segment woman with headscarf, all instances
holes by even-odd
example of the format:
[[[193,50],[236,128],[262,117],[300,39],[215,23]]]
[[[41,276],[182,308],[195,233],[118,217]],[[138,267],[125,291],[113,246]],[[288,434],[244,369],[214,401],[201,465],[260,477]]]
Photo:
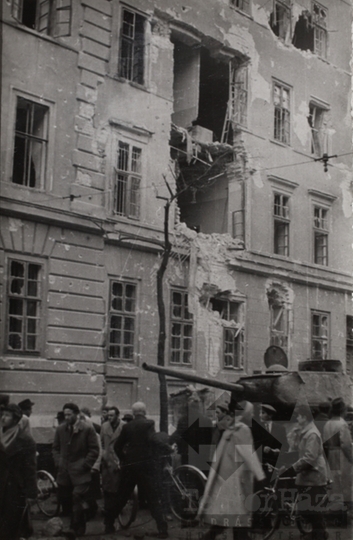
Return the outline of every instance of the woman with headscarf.
[[[1,417],[0,438],[0,528],[1,540],[17,540],[21,538],[28,538],[33,532],[29,524],[29,514],[28,503],[37,496],[36,470],[36,447],[35,442],[31,435],[21,429],[19,423],[23,414],[16,404],[8,404],[3,410]]]
[[[202,500],[199,509],[199,516],[203,522],[211,526],[205,537],[209,540],[213,540],[226,529],[232,528],[234,539],[239,540],[247,540],[248,532],[252,524],[252,510],[253,478],[255,477],[258,481],[265,480],[265,475],[254,449],[250,428],[244,423],[239,415],[239,409],[244,410],[239,404],[231,402],[227,416],[228,424],[216,449]]]

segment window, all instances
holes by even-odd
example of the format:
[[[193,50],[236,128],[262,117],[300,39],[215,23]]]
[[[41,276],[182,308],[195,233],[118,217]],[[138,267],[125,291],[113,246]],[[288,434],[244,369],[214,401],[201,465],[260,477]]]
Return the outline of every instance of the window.
[[[223,340],[224,344],[223,355],[223,360],[224,368],[242,368],[244,361],[244,339],[243,308],[243,303],[220,298],[212,298],[210,301],[212,309],[219,312],[223,322]]]
[[[326,59],[327,53],[327,20],[328,10],[316,1],[315,0],[312,4],[312,25],[314,33],[313,40],[314,52],[320,56]]]
[[[290,92],[289,88],[281,84],[276,82],[273,87],[274,113],[274,139],[281,142],[285,144],[290,144]]]
[[[327,134],[325,132],[326,109],[320,107],[313,103],[310,103],[309,108],[309,113],[308,120],[311,130],[311,153],[317,156],[322,156],[325,148],[325,138],[327,138]]]
[[[328,209],[318,206],[314,206],[314,263],[328,266]]]
[[[276,193],[274,195],[274,253],[279,255],[288,256],[289,254],[289,226],[290,222],[289,217],[289,197],[285,195]]]
[[[270,26],[275,35],[284,41],[286,41],[290,37],[291,29],[291,4],[290,0],[273,0],[273,10],[270,16]]]
[[[119,62],[119,75],[124,78],[142,85],[144,82],[144,65],[145,43],[145,28],[146,18],[133,11],[123,8],[122,11],[122,19]]]
[[[12,13],[14,18],[26,27],[34,29],[42,33],[55,37],[62,37],[70,35],[71,27],[72,0],[12,0]]]
[[[267,294],[270,312],[270,345],[280,346],[287,354],[288,352],[289,330],[289,317],[290,307],[288,303],[288,290],[280,284],[276,284],[267,291]]]
[[[38,103],[33,102],[21,97],[17,97],[14,152],[12,179],[13,183],[33,188],[42,188],[44,184],[47,156],[49,108]]]
[[[10,351],[35,353],[40,351],[39,350],[42,292],[42,266],[30,262],[15,260],[9,260],[9,269],[8,303],[7,314],[7,349]]]
[[[239,67],[235,67],[231,66],[231,80],[230,82],[231,104],[233,111],[232,117],[233,121],[244,126],[247,126],[247,115],[248,93],[248,69],[247,64]]]
[[[346,372],[352,379],[353,375],[353,316],[347,316],[346,319]]]
[[[116,281],[111,281],[110,298],[109,329],[109,359],[131,361],[133,361],[134,348],[136,325],[136,285],[130,282]]]
[[[115,194],[114,211],[117,215],[135,219],[139,219],[140,215],[140,195],[141,173],[141,165],[142,151],[139,147],[132,146],[119,140],[118,151],[117,166],[115,170]]]
[[[181,291],[172,291],[171,296],[171,350],[170,359],[171,363],[182,365],[190,365],[192,360],[192,344],[193,322],[193,316],[188,310],[188,293]]]
[[[312,359],[321,359],[323,360],[328,359],[329,340],[329,336],[330,314],[328,313],[312,311],[312,316]]]
[[[249,13],[250,11],[250,0],[230,0],[230,5],[237,8],[242,11],[246,13]]]

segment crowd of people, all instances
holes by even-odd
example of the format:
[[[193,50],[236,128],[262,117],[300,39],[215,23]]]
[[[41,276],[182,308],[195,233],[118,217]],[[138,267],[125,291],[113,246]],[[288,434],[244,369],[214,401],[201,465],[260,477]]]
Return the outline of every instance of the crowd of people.
[[[295,422],[284,425],[277,420],[277,409],[271,404],[261,403],[259,418],[254,419],[254,406],[248,402],[225,402],[217,404],[215,424],[202,413],[198,399],[190,399],[185,414],[181,416],[174,432],[170,435],[156,432],[154,421],[146,418],[146,406],[141,402],[134,403],[131,413],[121,418],[118,406],[103,407],[101,424],[93,423],[89,410],[70,402],[65,404],[57,416],[58,425],[56,429],[52,448],[61,513],[71,517],[69,533],[74,538],[85,534],[87,520],[94,516],[97,510],[97,500],[103,492],[104,508],[104,529],[106,534],[115,532],[115,522],[137,484],[140,495],[144,496],[157,526],[154,537],[168,538],[168,487],[163,480],[163,467],[176,448],[184,463],[193,463],[207,475],[206,487],[199,506],[199,519],[209,527],[204,539],[213,540],[225,529],[233,529],[234,540],[247,540],[253,524],[252,494],[270,482],[275,469],[280,476],[293,477],[299,494],[298,509],[312,525],[311,540],[328,538],[324,517],[320,503],[325,494],[328,482],[332,482],[333,499],[352,511],[352,428],[345,403],[339,397],[328,403],[322,403],[315,412],[306,404],[299,405],[294,412]],[[30,504],[37,496],[36,473],[36,445],[31,434],[30,419],[33,403],[27,399],[18,404],[6,403],[1,406],[0,449],[0,527],[2,540],[17,540],[31,535]],[[193,442],[201,444],[208,457],[201,457],[196,463]]]

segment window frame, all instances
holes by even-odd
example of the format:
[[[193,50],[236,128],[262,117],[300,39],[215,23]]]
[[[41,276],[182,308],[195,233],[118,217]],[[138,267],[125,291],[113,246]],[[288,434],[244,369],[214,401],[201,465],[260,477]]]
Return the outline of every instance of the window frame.
[[[138,329],[138,307],[139,289],[137,280],[110,276],[109,281],[109,298],[108,321],[107,357],[109,362],[126,362],[130,364],[135,363],[138,353],[137,349]],[[111,334],[114,329],[111,324],[111,320],[114,315],[122,317],[122,322],[125,323],[125,317],[133,318],[134,323],[132,343],[125,344],[122,342],[117,345],[111,341]],[[134,311],[118,310],[112,310],[113,295],[112,293],[114,284],[119,284],[123,286],[123,294],[121,298],[126,301],[126,287],[130,286],[134,287]],[[124,345],[132,347],[132,353],[131,358],[117,357],[111,355],[111,348],[115,346],[123,349]],[[126,328],[123,328],[124,324],[122,324],[120,329],[122,334],[121,338],[123,339]]]
[[[230,0],[230,7],[248,15],[251,16],[251,0]],[[244,10],[244,4],[248,5],[246,6]],[[241,3],[242,4],[241,6],[237,5]]]
[[[314,202],[312,207],[313,211],[312,217],[313,221],[313,263],[323,266],[329,266],[329,222],[330,216],[329,211],[330,209],[325,205]],[[324,245],[321,247],[325,253],[321,256],[318,255],[317,250],[320,246],[317,246],[317,239],[321,236],[324,240]],[[319,210],[320,216],[315,216],[315,210]],[[324,261],[319,263],[318,259],[322,259]],[[320,214],[325,213],[324,217]]]
[[[243,370],[245,363],[245,300],[238,298],[228,298],[222,295],[210,299],[211,306],[213,305],[212,309],[220,314],[223,329],[222,336],[223,347],[222,352],[222,367],[226,370]],[[226,358],[233,358],[231,363],[227,362]],[[233,342],[231,345],[231,339],[227,338],[233,333],[232,338]],[[237,359],[234,358],[235,347],[236,348]],[[214,305],[218,303],[221,310]],[[233,317],[236,312],[236,318]]]
[[[189,294],[186,289],[174,287],[170,289],[170,332],[169,355],[169,365],[174,366],[187,367],[192,368],[194,363],[194,316],[188,309],[188,298]],[[178,304],[173,303],[173,294],[179,294],[182,296],[181,311],[181,317],[176,317],[174,314],[174,306]],[[173,334],[173,326],[177,324],[181,326],[181,331],[178,338],[178,334]],[[173,347],[173,340],[174,336],[180,340],[180,348]],[[179,361],[173,360],[173,354],[179,352]],[[190,362],[184,362],[184,354],[189,354]],[[190,335],[185,334],[185,330],[187,327],[191,327]],[[184,347],[184,343],[189,341],[191,342],[190,348]],[[185,312],[191,316],[189,317],[185,317]]]
[[[283,10],[287,15],[288,27],[283,28],[285,31],[283,36],[279,35],[281,34],[280,30],[277,35],[272,28],[272,30],[274,33],[280,40],[285,42],[292,37],[292,8],[290,0],[273,0],[273,13],[276,17],[277,10],[277,6]],[[275,21],[272,23],[275,24]]]
[[[12,17],[20,24],[32,30],[44,35],[54,38],[58,38],[71,36],[72,28],[73,9],[72,0],[66,0],[67,5],[62,6],[58,4],[58,0],[36,0],[34,27],[26,25],[22,20],[24,0],[12,0],[11,9]],[[68,21],[60,21],[60,15],[66,12],[67,10],[69,13]],[[67,31],[62,33],[57,31],[60,25],[67,25]],[[49,5],[46,13],[42,11],[45,4]],[[42,25],[43,19],[47,19],[43,27]]]
[[[117,70],[116,71],[118,77],[131,83],[139,86],[146,87],[147,67],[147,25],[148,19],[147,15],[143,13],[131,6],[124,4],[120,5],[120,12],[119,16],[120,20],[119,28],[118,43]],[[131,77],[125,76],[123,72],[122,57],[124,38],[123,30],[124,24],[124,11],[128,12],[134,16],[134,34],[133,38],[127,35],[125,37],[126,43],[129,42],[134,49],[136,41],[135,37],[136,17],[143,19],[143,45],[140,57],[143,66],[139,68],[142,72],[142,80],[135,80],[133,71],[134,69],[134,64],[133,60],[128,68],[131,73]]]
[[[311,354],[310,358],[318,361],[327,359],[330,357],[331,333],[331,321],[330,317],[331,313],[319,310],[311,310],[311,337],[310,341],[311,349]],[[319,317],[321,321],[323,317],[327,317],[327,336],[318,335],[314,334],[314,326],[318,326],[320,328],[324,328],[321,322],[317,325],[314,325],[314,317]],[[323,348],[326,342],[326,356],[317,357],[314,353],[314,341],[321,343],[321,348]]]
[[[125,218],[137,221],[141,220],[141,195],[143,172],[143,148],[134,143],[128,142],[123,138],[118,138],[116,156],[114,170],[114,189],[113,212],[114,216],[118,218]],[[128,147],[127,164],[128,169],[123,169],[117,168],[121,159],[120,154],[124,148]],[[134,151],[136,156],[136,150],[139,150],[139,171],[134,171],[132,166]],[[118,200],[118,192],[124,189],[124,200],[121,204],[124,208],[120,211],[117,210]],[[138,189],[133,190],[132,185],[138,180]],[[133,193],[137,194],[135,206],[133,201]],[[133,205],[136,209],[135,213],[130,210]],[[126,185],[125,189],[120,187],[124,184]]]
[[[310,128],[311,134],[311,146],[310,151],[312,156],[322,157],[323,153],[327,151],[328,143],[328,134],[325,128],[327,121],[327,114],[330,109],[329,105],[318,102],[314,100],[310,100],[309,104],[309,108],[308,123]],[[316,120],[319,114],[319,126],[315,126]]]
[[[328,8],[324,6],[315,0],[312,0],[311,5],[311,23],[313,30],[313,52],[323,59],[327,59],[328,45],[328,33],[327,26],[319,23],[316,19],[314,12],[315,6],[326,13],[326,22],[328,17]],[[320,47],[315,46],[319,41]],[[317,38],[318,33],[321,38]],[[323,41],[321,36],[325,36]],[[321,42],[324,41],[324,43]]]
[[[230,68],[229,89],[230,97],[229,102],[232,109],[230,116],[231,120],[238,125],[243,127],[247,127],[248,123],[249,90],[249,65],[247,62],[242,64],[236,65],[234,60],[230,62]]]
[[[46,259],[26,256],[22,254],[8,253],[5,258],[6,270],[6,295],[4,303],[4,318],[3,349],[6,355],[13,355],[33,357],[43,356],[46,330],[45,322],[46,318],[46,309],[45,300],[47,293],[46,280],[47,268]],[[28,318],[38,320],[38,330],[35,334],[37,337],[37,349],[13,349],[9,347],[10,323],[10,298],[18,299],[23,298],[27,307],[27,302],[34,301],[38,302],[39,306],[39,316]],[[10,272],[10,266],[12,262],[17,262],[26,265],[27,270],[30,264],[40,267],[37,283],[39,284],[40,294],[36,297],[28,296],[27,294],[21,295],[10,294],[10,288],[12,282]],[[26,336],[26,329],[23,330],[22,338]],[[26,321],[28,317],[27,313],[22,320]]]
[[[289,193],[284,193],[278,190],[273,190],[273,203],[272,207],[273,211],[273,253],[280,256],[285,257],[290,257],[290,223],[291,225],[290,201],[291,197]],[[284,229],[284,233],[285,243],[283,247],[284,249],[284,253],[279,253],[278,240],[276,232],[280,226]],[[279,197],[282,202],[280,205],[276,204],[276,198]],[[279,213],[276,213],[276,207],[280,209]],[[285,199],[287,204],[282,204]]]
[[[290,146],[291,142],[291,122],[292,114],[291,116],[292,98],[292,88],[287,84],[275,79],[273,79],[272,95],[274,111],[273,109],[273,140],[286,146]],[[283,90],[287,91],[289,104],[287,109],[282,105],[285,101],[283,98]],[[276,87],[280,88],[280,106],[276,105],[276,101],[275,90]],[[276,116],[276,111],[279,111],[281,117],[277,121]],[[277,131],[281,133],[280,137],[278,136]],[[284,113],[283,119],[282,117],[282,113]]]

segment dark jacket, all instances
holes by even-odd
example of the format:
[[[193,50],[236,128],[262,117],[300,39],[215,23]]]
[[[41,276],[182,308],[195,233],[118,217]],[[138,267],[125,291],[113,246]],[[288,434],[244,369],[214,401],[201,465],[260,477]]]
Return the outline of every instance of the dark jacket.
[[[285,429],[281,423],[277,421],[272,421],[272,428],[270,433],[263,424],[253,419],[251,428],[254,441],[255,450],[262,449],[262,465],[270,464],[272,466],[279,466],[284,458],[283,454],[288,451],[288,443]],[[280,454],[276,452],[263,453],[263,448],[268,447],[272,450],[279,450]],[[265,472],[268,472],[265,466]]]
[[[57,478],[58,484],[63,485],[78,485],[91,482],[91,468],[95,463],[99,455],[99,447],[96,433],[92,425],[81,420],[77,421],[72,430],[66,423],[61,424],[56,431],[53,444],[53,453],[54,461],[58,469]]]
[[[124,425],[119,436],[114,445],[114,449],[118,457],[123,464],[121,465],[142,463],[151,460],[152,456],[152,444],[151,442],[152,436],[155,432],[154,421],[139,415],[130,422]]]

